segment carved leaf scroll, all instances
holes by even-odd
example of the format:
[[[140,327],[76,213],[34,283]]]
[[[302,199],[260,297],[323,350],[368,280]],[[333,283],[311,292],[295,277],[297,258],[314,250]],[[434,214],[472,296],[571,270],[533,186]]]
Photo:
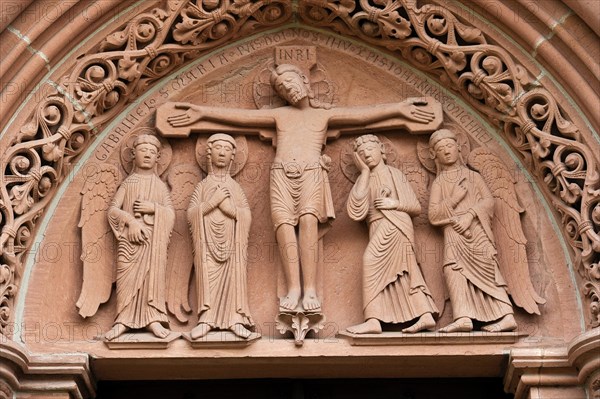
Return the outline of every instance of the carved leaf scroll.
[[[9,322],[11,313],[11,304],[10,302],[14,296],[17,290],[17,286],[15,284],[14,277],[15,269],[5,264],[1,264],[0,267],[0,329],[4,330],[7,326]]]

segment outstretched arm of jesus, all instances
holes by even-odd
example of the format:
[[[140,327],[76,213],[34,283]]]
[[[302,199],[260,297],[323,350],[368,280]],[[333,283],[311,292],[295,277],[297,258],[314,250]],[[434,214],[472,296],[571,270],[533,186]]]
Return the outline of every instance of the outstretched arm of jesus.
[[[166,103],[157,109],[157,125],[163,134],[171,136],[186,136],[196,128],[200,128],[203,121],[215,122],[230,125],[253,127],[275,127],[275,121],[274,110],[260,110],[233,108],[226,108],[196,105],[188,103]],[[158,121],[166,120],[167,124],[163,126],[161,122],[159,127]],[[167,131],[163,131],[166,127],[171,128]]]
[[[410,98],[399,103],[380,104],[368,106],[334,108],[330,110],[335,114],[329,119],[329,126],[342,126],[365,125],[393,118],[401,118],[413,122],[427,124],[433,121],[436,117],[436,113],[433,105],[421,98]]]
[[[176,103],[175,108],[178,112],[168,117],[167,120],[173,127],[187,126],[202,120],[210,120],[223,123],[229,123],[239,125],[245,125],[259,127],[273,126],[275,122],[272,111],[266,110],[260,110],[214,107],[194,105],[187,103]]]

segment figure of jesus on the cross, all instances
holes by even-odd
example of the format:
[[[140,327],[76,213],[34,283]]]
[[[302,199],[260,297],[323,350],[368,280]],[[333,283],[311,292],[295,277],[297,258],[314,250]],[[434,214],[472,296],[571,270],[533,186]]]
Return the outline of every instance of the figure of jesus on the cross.
[[[276,151],[271,171],[270,190],[272,218],[286,281],[287,294],[280,299],[280,308],[285,311],[319,311],[321,306],[316,287],[318,260],[315,254],[319,239],[318,226],[334,217],[332,200],[327,175],[327,166],[322,151],[331,128],[353,128],[354,132],[361,127],[374,127],[378,129],[403,128],[413,133],[428,133],[438,128],[442,121],[441,105],[432,99],[410,98],[402,102],[364,106],[332,108],[321,104],[313,95],[307,76],[295,65],[281,64],[273,71],[270,82],[273,88],[289,105],[272,109],[243,109],[202,106],[185,103],[167,103],[157,110],[157,128],[163,136],[186,137],[193,131],[206,131],[212,122],[232,126],[236,132],[255,132],[259,129],[275,129]]]

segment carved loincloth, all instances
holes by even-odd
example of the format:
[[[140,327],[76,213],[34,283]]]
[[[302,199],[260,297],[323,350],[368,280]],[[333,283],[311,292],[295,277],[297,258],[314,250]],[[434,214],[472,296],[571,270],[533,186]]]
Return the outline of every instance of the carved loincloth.
[[[320,165],[303,166],[297,163],[275,163],[271,169],[271,188],[270,192],[272,219],[275,231],[281,224],[297,225],[300,216],[307,214],[313,214],[321,224],[335,217],[332,197],[326,170]]]

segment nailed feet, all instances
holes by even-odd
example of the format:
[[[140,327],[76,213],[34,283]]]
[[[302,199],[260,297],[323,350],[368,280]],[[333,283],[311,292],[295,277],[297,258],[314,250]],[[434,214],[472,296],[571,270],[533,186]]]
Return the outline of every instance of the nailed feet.
[[[302,303],[304,310],[309,311],[314,311],[318,309],[320,309],[321,305],[316,293],[314,290],[306,290],[305,294],[304,295]]]
[[[300,298],[301,295],[299,290],[290,290],[287,295],[281,298],[280,299],[280,307],[284,309],[291,310],[295,310],[299,302]]]

